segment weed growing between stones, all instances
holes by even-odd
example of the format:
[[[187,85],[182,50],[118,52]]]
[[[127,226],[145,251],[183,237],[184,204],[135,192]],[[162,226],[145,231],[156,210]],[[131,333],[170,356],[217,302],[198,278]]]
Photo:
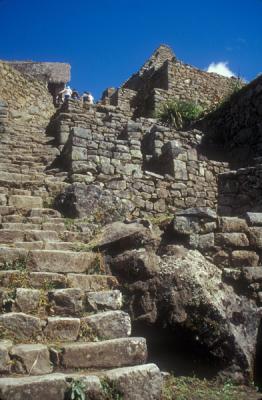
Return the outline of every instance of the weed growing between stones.
[[[110,381],[109,380],[105,378],[106,379],[101,380],[102,390],[103,390],[104,400],[122,400],[124,399],[123,395],[117,388],[115,383]]]
[[[15,301],[16,295],[16,290],[8,290],[4,297],[2,304],[3,310],[3,312],[7,313],[12,311],[12,307]]]
[[[85,391],[85,387],[84,383],[80,380],[72,380],[71,386],[68,392],[67,399],[70,400],[89,400],[86,398]]]
[[[14,275],[10,277],[8,286],[11,288],[30,288],[30,285],[29,274],[26,270],[22,271],[17,275],[15,273]]]
[[[10,261],[5,260],[1,266],[0,264],[0,270],[15,270],[24,271],[26,270],[27,258],[25,257],[19,257],[18,259]]]
[[[92,327],[86,323],[82,321],[81,322],[80,330],[79,334],[79,338],[80,338],[85,341],[89,341],[94,342],[99,341],[99,339],[97,335]]]
[[[103,254],[101,253],[94,253],[94,257],[92,261],[90,266],[87,271],[88,274],[95,274],[106,275],[107,271],[106,270],[106,266]]]

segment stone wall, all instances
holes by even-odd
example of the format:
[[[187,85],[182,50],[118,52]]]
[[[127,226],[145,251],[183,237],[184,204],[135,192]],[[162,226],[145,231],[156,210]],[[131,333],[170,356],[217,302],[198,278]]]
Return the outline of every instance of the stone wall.
[[[153,54],[140,70],[123,84],[122,88],[131,90],[136,92],[136,96],[132,97],[132,106],[134,109],[134,116],[152,116],[154,112],[158,110],[162,103],[169,99],[173,99],[191,101],[195,101],[202,105],[207,109],[213,107],[232,92],[237,85],[243,85],[243,83],[234,78],[228,78],[212,73],[205,72],[177,60],[172,50],[167,46],[161,45]],[[113,100],[109,103],[116,105],[113,101],[114,97],[110,93],[109,98]],[[121,99],[119,99],[118,106],[121,102]]]
[[[203,208],[193,208],[177,212],[173,221],[173,238],[177,237],[183,242],[186,247],[199,250],[204,256],[216,265],[223,270],[224,279],[234,286],[238,292],[254,299],[261,305],[262,303],[262,271],[261,267],[262,259],[262,243],[261,239],[262,235],[262,213],[247,212],[242,218],[236,217],[219,217],[212,210]]]
[[[223,145],[224,149],[228,154],[228,159],[232,161],[232,166],[244,166],[249,164],[253,158],[260,157],[262,153],[262,75],[231,97],[229,101],[224,104],[218,109],[204,120],[202,124],[202,128],[206,134],[206,139],[211,143]]]
[[[60,161],[69,172],[71,182],[96,183],[111,191],[115,195],[129,204],[135,215],[167,213],[171,213],[178,209],[194,206],[207,206],[215,208],[217,200],[217,175],[227,170],[227,164],[207,159],[201,152],[200,144],[202,136],[200,131],[178,132],[156,124],[156,120],[140,118],[135,121],[115,107],[99,106],[84,108],[76,101],[69,101],[58,113],[53,122],[53,128],[57,133],[58,144],[65,144]]]
[[[257,165],[232,171],[219,175],[218,180],[218,212],[223,215],[243,215],[246,211],[262,212],[262,164]]]
[[[69,64],[57,62],[44,62],[22,61],[8,61],[7,63],[15,69],[24,74],[29,75],[34,78],[45,82],[58,83],[68,83],[71,79],[71,67]]]
[[[9,110],[9,118],[18,123],[39,124],[47,125],[49,119],[54,112],[53,100],[51,95],[49,93],[46,84],[37,80],[22,74],[11,67],[6,63],[0,61],[0,98],[7,103]]]

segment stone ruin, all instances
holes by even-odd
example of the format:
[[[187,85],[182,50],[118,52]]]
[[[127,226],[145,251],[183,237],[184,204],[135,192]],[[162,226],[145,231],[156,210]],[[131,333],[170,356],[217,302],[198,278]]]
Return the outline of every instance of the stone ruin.
[[[22,61],[9,61],[8,64],[15,69],[24,74],[41,81],[46,83],[49,91],[52,95],[55,101],[56,97],[61,90],[64,89],[66,83],[68,83],[71,79],[71,68],[70,64],[68,64],[57,62],[44,62]]]
[[[229,377],[239,383],[255,382],[261,385],[262,343],[261,313],[262,295],[262,252],[261,153],[262,77],[258,78],[235,93],[205,117],[180,132],[161,123],[152,115],[169,99],[192,100],[211,109],[236,89],[236,79],[210,74],[178,61],[170,47],[161,45],[144,66],[118,89],[110,88],[104,92],[100,101],[94,105],[83,104],[76,100],[69,100],[56,110],[53,104],[51,84],[63,84],[70,78],[68,65],[44,63],[0,63],[0,286],[0,399],[39,400],[64,400],[72,391],[76,382],[80,382],[84,394],[96,400],[105,398],[105,389],[128,400],[160,400],[162,383],[161,369],[171,368],[178,373],[192,373],[197,366],[206,368],[206,376]],[[186,361],[187,366],[175,365],[177,354]],[[164,361],[157,354],[165,352],[166,341],[168,358]],[[131,337],[131,323],[137,337]]]

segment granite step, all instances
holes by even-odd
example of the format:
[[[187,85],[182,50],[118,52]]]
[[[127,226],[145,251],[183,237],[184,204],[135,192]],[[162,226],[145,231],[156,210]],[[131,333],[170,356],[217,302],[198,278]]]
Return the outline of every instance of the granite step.
[[[37,224],[24,222],[2,222],[1,225],[1,229],[7,230],[11,231],[9,230],[41,230],[41,224]]]
[[[118,287],[118,282],[116,278],[110,275],[96,275],[98,274],[91,275],[70,273],[66,275],[57,273],[45,272],[32,272],[16,270],[0,270],[0,286],[3,288],[22,288],[43,289],[48,288],[52,289],[59,288],[79,288],[88,292],[110,291]]]
[[[64,400],[72,395],[72,388],[75,382],[81,382],[86,399],[104,400],[108,399],[108,393],[113,393],[123,400],[160,400],[163,382],[160,370],[155,364],[144,364],[142,365],[98,371],[92,371],[69,373],[52,373],[43,375],[12,378],[8,377],[0,378],[0,396],[1,400],[46,400]]]
[[[92,271],[96,269],[100,273],[106,272],[103,269],[103,265],[100,265],[96,254],[89,252],[76,252],[56,250],[35,250],[28,253],[27,262],[27,266],[28,270],[33,271],[40,272],[75,273],[87,273]]]
[[[43,285],[42,289],[25,288],[21,287],[15,288],[0,288],[0,312],[5,313],[7,319],[13,317],[10,313],[20,313],[38,315],[42,317],[49,316],[63,316],[80,317],[89,313],[110,310],[116,311],[122,308],[122,293],[118,290],[98,291],[94,292],[88,291],[78,288],[71,288],[51,289]]]
[[[124,338],[130,336],[131,332],[131,321],[128,314],[120,310],[114,311],[110,311],[87,315],[82,317],[42,316],[15,312],[0,314],[0,330],[1,334],[0,347],[1,350],[1,343],[8,341],[14,344],[52,343],[65,342],[95,342],[119,338]]]
[[[0,229],[0,243],[3,244],[15,244],[15,242],[24,242],[45,241],[58,241],[59,238],[57,232],[53,231],[41,230],[30,230]]]
[[[1,269],[16,269],[16,263],[23,264],[22,269],[33,272],[50,272],[63,273],[100,274],[104,274],[106,273],[104,264],[96,253],[90,252],[79,252],[56,250],[36,250],[28,251],[22,248],[16,248],[5,246],[0,246],[0,265],[5,266]],[[6,265],[12,265],[12,268],[6,268]],[[21,269],[20,265],[19,269]]]
[[[29,250],[55,250],[72,251],[76,250],[76,244],[73,242],[52,241],[45,241],[37,240],[39,241],[35,241],[29,242],[30,241],[17,242],[13,242],[14,247],[19,248],[21,248]],[[39,231],[42,232],[46,232],[48,233],[50,231]],[[1,230],[0,232],[0,238],[1,236]],[[50,235],[48,239],[49,240],[50,239]],[[57,232],[53,232],[56,233],[57,235]]]
[[[145,338],[133,338],[127,338],[113,339],[99,342],[83,343],[69,343],[59,346],[60,352],[59,366],[66,369],[77,368],[113,368],[141,364],[147,361],[147,348]]]

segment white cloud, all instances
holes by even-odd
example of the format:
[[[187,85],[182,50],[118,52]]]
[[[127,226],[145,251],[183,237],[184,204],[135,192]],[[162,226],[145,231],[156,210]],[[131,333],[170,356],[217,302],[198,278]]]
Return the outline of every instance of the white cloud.
[[[232,77],[232,76],[236,77],[236,76],[233,71],[232,72],[228,66],[228,62],[227,62],[222,61],[217,63],[213,62],[208,66],[207,71],[207,72],[211,72],[216,73],[223,76],[228,77]]]

